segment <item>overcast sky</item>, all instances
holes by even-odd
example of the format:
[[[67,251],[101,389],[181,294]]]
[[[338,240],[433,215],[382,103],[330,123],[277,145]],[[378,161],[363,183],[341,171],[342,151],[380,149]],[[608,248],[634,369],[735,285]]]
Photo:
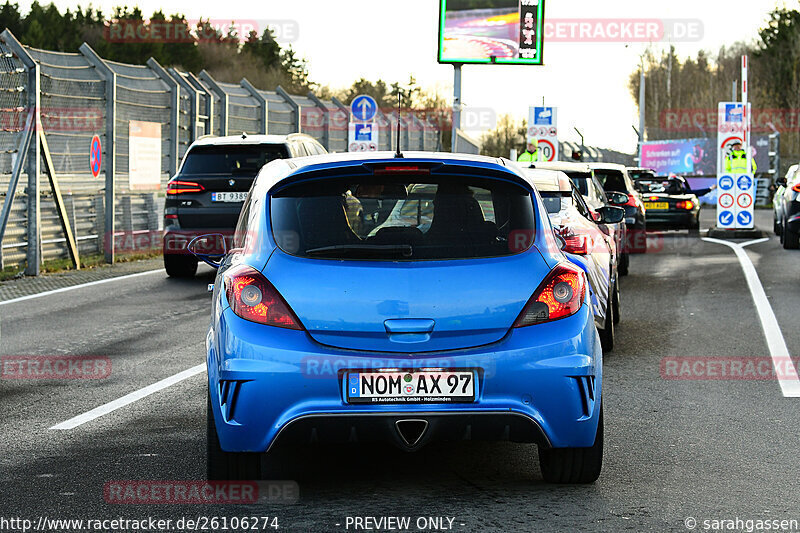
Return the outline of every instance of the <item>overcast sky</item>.
[[[259,2],[237,0],[215,1],[203,0],[163,2],[156,0],[127,1],[93,0],[92,4],[108,14],[113,6],[122,3],[139,5],[147,16],[159,8],[167,14],[182,13],[191,19],[199,18],[273,21],[288,34],[298,32],[291,45],[309,60],[310,74],[314,81],[336,87],[347,86],[359,77],[405,82],[412,73],[424,87],[436,87],[452,95],[453,67],[436,62],[438,0],[342,0],[335,2],[324,0],[263,0]],[[558,106],[559,136],[566,140],[578,140],[573,128],[578,127],[585,136],[587,144],[633,152],[637,140],[631,126],[638,123],[635,101],[627,89],[628,79],[647,43],[639,42],[584,42],[546,42],[544,46],[545,66],[465,66],[463,70],[463,103],[474,108],[490,108],[499,114],[510,113],[519,118],[527,117],[527,106],[542,103]],[[689,19],[695,24],[679,25],[690,29],[701,27],[702,37],[675,42],[679,56],[694,55],[700,49],[717,50],[720,45],[740,40],[753,40],[776,4],[774,0],[741,1],[695,0],[672,0],[665,2],[634,0],[546,0],[546,20],[565,22],[569,19]],[[55,0],[59,9],[74,8],[78,3],[65,0]],[[19,6],[27,12],[30,2],[22,1]],[[793,8],[797,2],[787,1]]]

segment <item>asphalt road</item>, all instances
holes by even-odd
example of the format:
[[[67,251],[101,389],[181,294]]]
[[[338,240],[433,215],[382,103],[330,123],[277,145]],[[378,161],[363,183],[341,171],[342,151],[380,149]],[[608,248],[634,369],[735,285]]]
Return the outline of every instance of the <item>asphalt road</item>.
[[[295,504],[246,506],[156,505],[107,504],[102,491],[109,480],[202,480],[205,470],[205,376],[204,372],[71,430],[55,431],[47,428],[203,362],[211,271],[204,269],[194,281],[175,281],[156,273],[0,306],[0,355],[81,355],[109,357],[113,368],[108,378],[95,380],[0,380],[0,518],[21,517],[35,520],[40,516],[83,519],[202,516],[278,516],[281,531],[346,531],[347,516],[393,516],[452,517],[454,531],[688,531],[685,519],[696,518],[700,532],[706,519],[800,520],[796,489],[800,460],[800,398],[784,398],[776,380],[664,379],[661,368],[665,357],[769,357],[769,352],[740,263],[730,248],[676,232],[654,237],[652,253],[632,257],[631,274],[622,280],[622,317],[615,351],[606,356],[604,398],[606,430],[605,464],[600,480],[592,486],[551,486],[541,481],[534,445],[473,443],[432,446],[412,455],[386,447],[299,448],[286,456],[285,478],[297,481],[301,499]],[[774,237],[747,247],[791,353],[800,356],[800,287],[797,282],[799,252],[783,251]],[[757,213],[760,227],[771,228],[768,211]]]

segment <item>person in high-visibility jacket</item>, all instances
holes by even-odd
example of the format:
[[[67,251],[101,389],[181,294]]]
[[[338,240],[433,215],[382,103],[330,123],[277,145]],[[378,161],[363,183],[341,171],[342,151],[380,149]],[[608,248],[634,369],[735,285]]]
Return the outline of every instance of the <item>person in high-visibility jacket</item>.
[[[547,160],[543,152],[539,148],[537,139],[533,137],[527,138],[527,150],[518,157],[518,162],[538,162],[536,161],[545,162]]]
[[[747,167],[747,152],[742,147],[741,143],[737,142],[733,144],[730,154],[726,157],[725,164],[725,168],[726,172],[741,173],[749,173]],[[752,173],[755,174],[757,167],[754,157],[751,156]]]

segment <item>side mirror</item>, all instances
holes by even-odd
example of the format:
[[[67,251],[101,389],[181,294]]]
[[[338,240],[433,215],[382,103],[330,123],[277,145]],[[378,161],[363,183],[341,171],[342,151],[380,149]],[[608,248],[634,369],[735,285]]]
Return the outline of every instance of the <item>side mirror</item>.
[[[787,184],[787,181],[785,177],[778,177],[775,181],[775,183],[779,186],[784,186],[784,188]]]
[[[629,199],[627,194],[619,192],[612,191],[610,192],[606,192],[606,195],[610,203],[616,205],[623,205],[627,203]]]
[[[226,241],[224,235],[220,234],[205,234],[198,236],[191,240],[187,246],[187,250],[196,257],[214,268],[219,268],[222,262],[221,260],[227,253]],[[215,262],[214,259],[220,259]]]
[[[625,216],[625,210],[620,207],[609,206],[605,206],[598,209],[598,213],[600,214],[601,218],[601,222],[605,224],[614,224],[622,222]]]

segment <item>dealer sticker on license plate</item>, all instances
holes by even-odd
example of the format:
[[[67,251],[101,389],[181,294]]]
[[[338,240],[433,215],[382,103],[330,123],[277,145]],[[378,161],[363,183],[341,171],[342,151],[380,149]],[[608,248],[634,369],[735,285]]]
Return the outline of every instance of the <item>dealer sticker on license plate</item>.
[[[349,372],[345,376],[347,388],[347,399],[349,403],[459,403],[475,401],[476,379],[474,371],[448,371],[444,370],[400,371],[379,371]]]
[[[646,210],[669,210],[669,202],[645,202],[644,206]]]
[[[212,202],[244,202],[247,196],[248,192],[212,192],[211,196]]]

